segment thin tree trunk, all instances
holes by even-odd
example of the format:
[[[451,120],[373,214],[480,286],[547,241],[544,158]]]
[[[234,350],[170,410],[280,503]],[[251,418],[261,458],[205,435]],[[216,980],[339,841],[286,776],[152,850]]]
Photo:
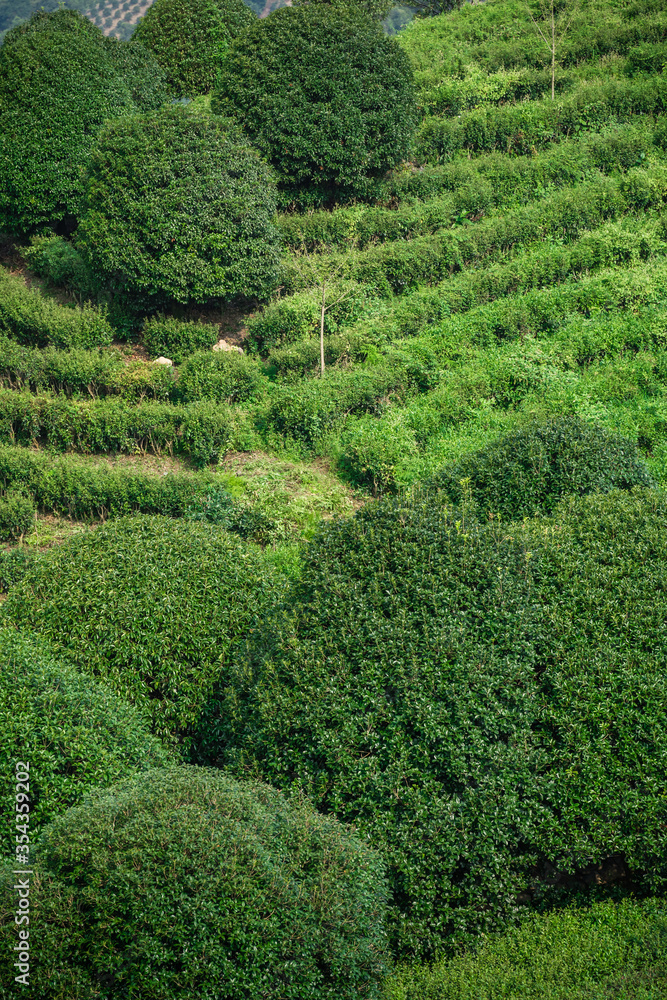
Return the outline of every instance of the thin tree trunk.
[[[325,368],[324,347],[324,323],[326,304],[326,281],[323,279],[322,288],[321,315],[320,326],[320,352],[321,376],[323,376]]]
[[[552,2],[552,68],[551,91],[551,95],[552,101],[555,100],[555,56],[556,52],[555,29],[555,15]]]

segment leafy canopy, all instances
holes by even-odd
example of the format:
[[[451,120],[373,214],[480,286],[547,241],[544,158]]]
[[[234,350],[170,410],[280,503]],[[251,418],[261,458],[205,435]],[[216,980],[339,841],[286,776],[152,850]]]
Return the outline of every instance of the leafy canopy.
[[[147,115],[127,118],[107,125],[93,150],[85,179],[85,212],[76,236],[77,246],[91,267],[131,304],[147,311],[173,303],[196,303],[265,295],[272,287],[279,257],[277,229],[274,224],[275,188],[270,170],[230,122],[181,107],[168,107]]]
[[[213,87],[230,41],[255,20],[256,16],[242,0],[154,0],[133,34],[132,44],[140,43],[150,50],[166,73],[171,93],[177,97],[192,97],[209,92]]]
[[[97,682],[55,658],[47,646],[10,628],[2,628],[0,632],[0,721],[3,734],[0,755],[3,779],[2,854],[14,856],[14,796],[12,787],[15,763],[28,754],[30,765],[30,828],[33,836],[53,818],[79,802],[93,788],[113,784],[135,772],[172,763],[173,755],[151,735],[137,710]]]
[[[430,957],[501,926],[516,910],[519,893],[538,900],[555,893],[560,880],[622,852],[637,881],[659,889],[666,884],[667,804],[662,794],[667,736],[667,646],[664,641],[667,600],[666,500],[660,494],[637,490],[574,499],[552,520],[505,528],[496,520],[482,525],[432,495],[369,504],[351,520],[324,527],[305,557],[302,576],[286,603],[284,618],[269,622],[212,696],[199,728],[199,759],[254,772],[280,788],[302,787],[319,808],[357,826],[387,857],[392,890],[391,929],[397,954]]]
[[[411,69],[407,58],[394,40],[383,36],[381,27],[361,11],[340,4],[311,3],[284,8],[250,26],[233,44],[226,58],[212,102],[213,111],[233,115],[277,171],[282,203],[296,202],[303,205],[329,204],[352,198],[366,198],[377,193],[382,175],[406,156],[416,118]]]
[[[39,872],[30,901],[40,928],[34,956],[43,978],[40,995],[46,1000],[65,996],[108,997],[126,994],[139,979],[145,1000],[180,1000],[184,995],[239,1000],[256,997],[292,1000],[367,1000],[377,997],[383,966],[386,886],[381,858],[338,822],[318,815],[303,798],[289,799],[263,784],[238,782],[221,773],[192,766],[151,771],[96,796],[62,816],[42,834],[35,862]],[[5,939],[3,953],[14,955]]]
[[[136,111],[159,107],[166,98],[163,73],[147,51],[138,45],[130,54],[127,44],[105,38],[97,27],[77,12],[63,9],[52,13],[35,12],[30,21],[9,31],[0,50],[0,231],[23,235],[58,224],[65,231],[75,228],[82,193],[81,172],[100,129],[107,120]]]

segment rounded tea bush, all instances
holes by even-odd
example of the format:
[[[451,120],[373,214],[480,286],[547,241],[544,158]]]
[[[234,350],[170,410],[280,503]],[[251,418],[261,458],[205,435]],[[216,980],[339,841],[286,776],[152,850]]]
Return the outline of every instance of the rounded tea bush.
[[[0,766],[2,770],[2,855],[11,856],[15,854],[14,817],[14,776],[16,762],[27,758],[29,765],[30,835],[35,836],[42,826],[70,807],[80,802],[90,789],[111,785],[135,772],[173,763],[173,755],[153,737],[136,709],[95,681],[55,658],[47,646],[10,628],[1,628],[0,636],[0,720],[3,736],[0,746]]]
[[[196,717],[214,681],[226,667],[231,643],[246,632],[262,604],[264,591],[270,592],[273,583],[255,552],[218,527],[161,517],[140,515],[113,520],[44,553],[14,586],[4,605],[8,618],[43,635],[59,653],[86,673],[100,676],[116,693],[140,707],[160,734],[184,733]]]
[[[133,34],[132,43],[141,43],[153,53],[156,60],[166,73],[171,93],[177,97],[192,97],[210,92],[214,85],[230,41],[256,20],[256,16],[242,0],[154,0]]]
[[[384,36],[380,26],[358,10],[343,5],[315,3],[283,8],[254,23],[233,44],[226,58],[211,102],[214,112],[233,115],[276,170],[283,203],[297,202],[302,205],[328,204],[376,195],[385,172],[406,158],[416,118],[410,62],[395,40]]]
[[[34,502],[30,496],[19,488],[13,488],[0,495],[0,541],[12,541],[21,539],[32,531],[35,525],[36,508]]]
[[[592,493],[606,493],[613,489],[629,489],[635,486],[651,486],[652,478],[635,443],[587,423],[577,416],[568,416],[520,427],[434,476],[429,484],[456,504],[468,491],[482,518],[493,512],[508,521],[551,512],[562,498],[570,494],[580,496]]]
[[[120,296],[143,311],[153,311],[171,303],[198,303],[264,295],[272,288],[279,257],[277,229],[274,224],[275,188],[270,171],[234,126],[225,120],[176,106],[143,116],[130,117],[108,124],[92,153],[85,181],[85,211],[77,235],[77,245],[92,269],[107,280]]]
[[[134,992],[138,983],[144,1000],[174,1000],[191,995],[213,1000],[246,1000],[251,997],[285,1000],[367,1000],[377,997],[383,972],[385,881],[381,858],[336,820],[320,816],[301,798],[286,799],[278,792],[257,782],[240,783],[219,772],[192,767],[150,771],[89,799],[54,822],[41,836],[35,862],[38,874],[31,896],[31,916],[38,922],[34,958],[40,969],[40,998],[51,1000],[65,996],[110,998]],[[5,941],[4,953],[13,953]]]
[[[125,54],[124,43],[104,38],[102,32],[78,12],[62,9],[49,14],[39,11],[28,22],[8,31],[0,48],[0,231],[24,236],[48,227],[61,226],[66,233],[75,228],[82,194],[81,171],[100,130],[106,121],[142,108],[158,107],[166,97],[161,70],[140,46],[132,56]]]
[[[667,884],[667,801],[663,795],[667,737],[667,501],[661,493],[638,490],[577,498],[553,518],[504,528],[497,520],[482,524],[430,494],[368,504],[352,519],[325,526],[304,556],[302,576],[285,601],[284,614],[265,621],[245,657],[239,657],[207,704],[196,741],[198,760],[257,774],[277,788],[302,787],[318,809],[354,824],[387,859],[392,896],[390,909],[392,944],[398,956],[431,958],[500,928],[516,916],[519,897],[528,905],[605,879],[609,859],[637,884],[661,892]]]

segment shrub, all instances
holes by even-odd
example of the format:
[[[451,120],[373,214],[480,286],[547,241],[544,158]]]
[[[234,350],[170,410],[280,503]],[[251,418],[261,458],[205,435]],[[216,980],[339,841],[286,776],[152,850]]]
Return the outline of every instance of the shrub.
[[[662,641],[667,603],[666,504],[662,494],[616,491],[606,496],[577,498],[553,521],[505,530],[495,522],[477,524],[466,509],[454,510],[428,495],[369,504],[352,519],[324,527],[304,557],[302,576],[285,601],[285,615],[267,622],[212,695],[201,722],[196,758],[259,774],[279,788],[302,787],[318,808],[356,825],[387,858],[392,889],[391,934],[397,954],[432,957],[499,927],[517,913],[519,893],[525,901],[553,901],[604,876],[610,856],[641,885],[661,891],[666,882],[663,776],[667,737],[667,649]]]
[[[257,556],[221,530],[209,525],[141,515],[117,519],[46,552],[14,588],[4,605],[9,618],[43,634],[68,659],[85,671],[100,676],[119,694],[141,707],[159,733],[184,735],[225,663],[233,641],[245,632],[261,604],[261,590],[267,581],[261,575]]]
[[[0,488],[7,489],[12,486],[21,486],[33,496],[39,509],[46,513],[58,514],[81,520],[96,520],[135,512],[180,517],[199,494],[210,489],[215,482],[214,476],[204,473],[158,475],[150,472],[96,465],[77,456],[56,456],[21,448],[0,446]]]
[[[0,498],[0,541],[20,540],[34,528],[35,512],[35,506],[31,497],[17,487],[5,492]]]
[[[394,492],[398,489],[397,472],[398,465],[416,451],[415,437],[410,430],[395,420],[379,421],[372,417],[363,417],[347,426],[343,437],[341,454],[338,461],[341,468],[354,483],[370,489],[374,495]]]
[[[201,467],[222,457],[229,449],[233,434],[233,425],[231,415],[226,407],[214,404],[207,400],[188,405],[186,409],[182,426],[182,439],[183,445],[195,465]]]
[[[80,171],[105,120],[136,110],[132,95],[138,86],[135,69],[114,55],[124,43],[108,41],[89,20],[73,10],[61,10],[50,13],[36,12],[29,21],[7,32],[0,54],[0,231],[26,234],[59,224],[70,232],[78,218],[82,191]],[[162,75],[152,61],[147,74],[158,83]],[[164,92],[142,102],[154,107],[164,96]],[[125,71],[129,73],[128,81],[122,78]]]
[[[103,292],[103,286],[100,280],[90,271],[80,254],[69,240],[55,234],[32,236],[30,247],[23,248],[22,253],[32,270],[38,275],[47,279],[50,284],[66,288],[84,300],[97,300]]]
[[[444,961],[433,968],[407,966],[400,968],[387,980],[384,990],[385,1000],[493,1000],[499,997],[539,997],[543,1000],[583,1000],[587,998],[618,997],[639,1000],[664,992],[667,968],[664,957],[667,946],[667,916],[664,899],[637,900],[624,899],[618,902],[608,900],[534,916],[501,936],[485,939],[478,950]]]
[[[43,295],[37,290],[26,286],[20,277],[11,275],[0,267],[0,332],[22,344],[38,347],[50,345],[60,348],[88,348],[107,345],[112,342],[114,332],[104,312],[87,304],[82,307],[63,306]]]
[[[612,435],[601,428],[589,425],[574,415],[520,427],[480,451],[468,455],[453,467],[442,471],[431,480],[431,485],[455,503],[460,501],[462,489],[469,492],[483,517],[493,513],[509,521],[551,512],[562,498],[571,494],[576,496],[651,485],[651,478],[634,442]]]
[[[375,195],[384,173],[407,155],[416,115],[409,62],[394,40],[383,36],[380,25],[350,7],[317,3],[283,8],[270,17],[256,22],[234,42],[226,58],[211,106],[216,113],[232,113],[276,169],[283,203],[322,204]]]
[[[4,593],[26,573],[36,553],[32,550],[22,546],[14,546],[8,549],[0,550],[0,593]]]
[[[210,348],[217,342],[219,333],[217,325],[208,323],[180,321],[172,317],[155,316],[145,321],[142,332],[144,345],[152,357],[166,356],[176,363],[184,361],[189,355],[203,348]]]
[[[277,232],[272,222],[275,209],[274,188],[269,171],[246,141],[224,120],[180,107],[169,107],[150,115],[128,118],[107,125],[92,153],[86,177],[86,209],[77,234],[77,245],[89,265],[115,288],[121,297],[149,311],[173,301],[198,303],[267,294],[273,281],[278,259]]]
[[[131,990],[140,979],[145,1000],[172,1000],[185,994],[243,1000],[249,996],[298,1000],[358,1000],[376,997],[383,970],[385,880],[380,858],[336,821],[317,815],[309,804],[295,796],[288,800],[263,784],[237,782],[225,775],[192,767],[149,771],[88,800],[53,823],[41,836],[37,858],[39,881],[32,899],[42,932],[37,952],[44,1000],[97,995],[104,998]],[[66,916],[69,933],[58,929]]]
[[[217,403],[226,402],[231,403],[245,401],[259,394],[265,383],[263,370],[257,359],[235,352],[199,352],[191,356],[180,369],[178,385],[179,397],[185,402],[207,399]]]
[[[149,8],[134,32],[132,44],[140,43],[150,50],[159,64],[166,72],[171,93],[177,97],[191,97],[209,92],[214,86],[230,41],[257,18],[241,0],[157,0]]]
[[[148,731],[137,710],[93,680],[54,658],[46,646],[8,627],[0,630],[0,659],[2,666],[0,689],[0,716],[2,720],[3,738],[0,756],[3,778],[3,832],[1,845],[3,856],[18,854],[13,829],[13,789],[16,761],[28,756],[30,767],[30,834],[33,841],[42,827],[71,806],[79,803],[92,788],[107,786],[138,771],[171,763],[175,758]]]
[[[167,366],[148,364],[142,361],[128,362],[119,351],[88,351],[80,349],[62,351],[52,348],[31,348],[20,345],[13,341],[0,338],[0,387],[16,390],[25,389],[35,393],[46,390],[72,397],[96,398],[107,395],[116,395],[138,402],[147,399],[166,401],[174,392],[175,382],[173,369]]]

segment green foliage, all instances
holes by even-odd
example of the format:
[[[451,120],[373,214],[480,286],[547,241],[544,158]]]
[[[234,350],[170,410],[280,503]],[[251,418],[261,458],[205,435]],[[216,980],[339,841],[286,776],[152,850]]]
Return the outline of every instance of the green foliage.
[[[374,1000],[378,995],[383,962],[386,885],[381,859],[337,821],[319,816],[304,799],[285,797],[263,784],[241,783],[214,771],[191,767],[150,771],[94,797],[55,821],[41,836],[36,862],[39,871],[30,900],[42,933],[35,936],[35,958],[43,975],[43,1000],[105,998],[129,991],[140,981],[145,1000],[175,1000],[185,994],[239,1000],[262,996],[276,1000]],[[68,934],[62,934],[62,920],[67,919]],[[4,938],[4,953],[14,954]]]
[[[149,312],[173,301],[198,303],[267,294],[273,282],[278,259],[277,232],[273,223],[276,195],[269,170],[235,128],[222,119],[180,107],[169,107],[150,115],[131,117],[107,125],[91,155],[85,181],[86,209],[76,236],[77,246],[92,270],[104,277],[121,298]]]
[[[142,333],[144,345],[152,357],[166,356],[177,364],[183,361],[190,355],[203,348],[210,348],[218,341],[218,327],[214,324],[199,322],[180,321],[172,317],[154,316],[144,322]]]
[[[33,529],[36,510],[32,498],[19,488],[14,487],[8,490],[0,496],[0,542],[20,540]]]
[[[96,301],[103,291],[103,287],[99,278],[92,273],[72,243],[63,237],[54,234],[33,236],[29,247],[23,248],[22,253],[29,266],[38,276],[46,278],[50,285],[64,288],[76,295],[79,299]]]
[[[212,102],[213,111],[233,115],[276,170],[283,204],[321,205],[374,196],[384,173],[407,156],[416,117],[409,63],[394,40],[383,36],[379,25],[348,5],[308,3],[276,11],[271,17],[255,22],[230,48]]]
[[[624,899],[618,902],[598,901],[587,907],[572,907],[527,919],[504,935],[486,939],[479,950],[444,961],[432,968],[413,966],[401,967],[387,979],[384,989],[384,1000],[489,1000],[539,997],[543,1000],[607,1000],[612,997],[627,1000],[651,1000],[664,995],[667,984],[667,917],[664,900],[652,899],[639,901]]]
[[[138,512],[146,514],[160,514],[176,518],[181,517],[197,495],[211,488],[215,479],[209,474],[177,474],[158,475],[147,471],[109,467],[105,464],[95,464],[76,456],[55,456],[24,448],[0,446],[0,488],[6,490],[13,486],[22,487],[32,495],[39,509],[46,514],[58,514],[82,520],[96,520]]]
[[[261,394],[266,382],[262,367],[257,359],[235,352],[202,352],[191,355],[179,371],[178,390],[179,397],[185,403],[204,399],[219,403],[223,402],[232,403],[245,401]]]
[[[2,664],[0,688],[0,716],[3,732],[0,760],[2,768],[2,855],[12,857],[17,853],[14,832],[14,776],[16,761],[28,757],[30,765],[30,838],[33,843],[42,826],[70,807],[79,803],[92,788],[103,788],[136,772],[172,763],[173,755],[151,736],[137,710],[93,680],[54,658],[48,647],[8,627],[0,630],[0,660]]]
[[[500,106],[483,106],[453,118],[430,116],[424,118],[415,137],[415,154],[420,162],[440,162],[449,160],[460,150],[479,152],[497,150],[510,155],[528,154],[562,138],[587,130],[596,129],[619,122],[630,122],[638,114],[657,114],[665,110],[664,89],[657,77],[640,78],[633,80],[586,81],[573,93],[554,101],[522,102]]]
[[[614,489],[628,490],[636,486],[651,486],[652,481],[635,443],[609,434],[573,416],[520,427],[480,451],[468,455],[452,468],[444,470],[432,479],[430,485],[454,503],[460,502],[462,495],[468,495],[477,506],[482,517],[494,514],[510,521],[552,512],[562,498],[570,494],[582,496],[591,493],[606,493]]]
[[[339,458],[339,466],[347,476],[356,484],[370,489],[374,496],[389,492],[396,492],[398,486],[397,471],[399,464],[416,451],[414,436],[409,429],[395,421],[389,420],[380,422],[372,417],[366,417],[349,424],[343,436],[341,454]]]
[[[356,825],[387,856],[392,888],[392,938],[398,954],[432,956],[502,926],[517,910],[517,897],[553,900],[591,879],[605,858],[622,855],[638,883],[661,889],[665,883],[665,802],[661,777],[666,749],[664,616],[666,612],[667,546],[664,529],[665,497],[640,490],[577,499],[559,510],[557,519],[506,531],[494,521],[484,525],[426,495],[366,505],[352,520],[324,528],[305,556],[303,573],[286,603],[284,619],[274,617],[214,693],[200,726],[200,757],[260,775],[280,788],[302,787],[318,807]]]
[[[32,550],[20,545],[6,549],[0,550],[0,593],[6,593],[27,571],[35,554]]]
[[[136,516],[114,520],[46,552],[13,589],[3,607],[9,619],[40,632],[59,651],[81,669],[103,678],[115,692],[142,708],[157,733],[186,735],[189,726],[195,721],[213,683],[224,670],[232,643],[248,629],[262,605],[262,590],[271,586],[257,556],[223,531],[207,524],[185,523],[163,517]]]
[[[88,304],[80,307],[64,306],[42,294],[39,290],[27,287],[20,277],[11,275],[0,267],[0,333],[25,345],[39,347],[51,345],[57,348],[88,348],[111,344],[114,332],[104,312]]]
[[[81,169],[104,122],[142,107],[157,107],[165,97],[161,72],[146,52],[139,51],[132,57],[126,57],[121,42],[106,40],[99,29],[75,11],[61,10],[48,14],[37,11],[28,22],[7,32],[0,54],[0,231],[27,234],[60,224],[70,231],[78,217],[82,192]]]
[[[174,392],[175,384],[173,369],[167,366],[149,364],[141,361],[128,361],[118,350],[90,351],[79,349],[61,351],[54,348],[38,348],[26,347],[8,339],[0,338],[0,386],[4,389],[23,390],[38,393],[48,390],[70,397],[82,397],[86,399],[117,395],[132,401],[140,402],[145,399],[167,401]]]
[[[170,91],[176,97],[192,97],[209,92],[214,86],[231,40],[257,18],[241,0],[154,0],[133,34],[132,45],[140,43],[152,52],[156,60],[166,73]]]

